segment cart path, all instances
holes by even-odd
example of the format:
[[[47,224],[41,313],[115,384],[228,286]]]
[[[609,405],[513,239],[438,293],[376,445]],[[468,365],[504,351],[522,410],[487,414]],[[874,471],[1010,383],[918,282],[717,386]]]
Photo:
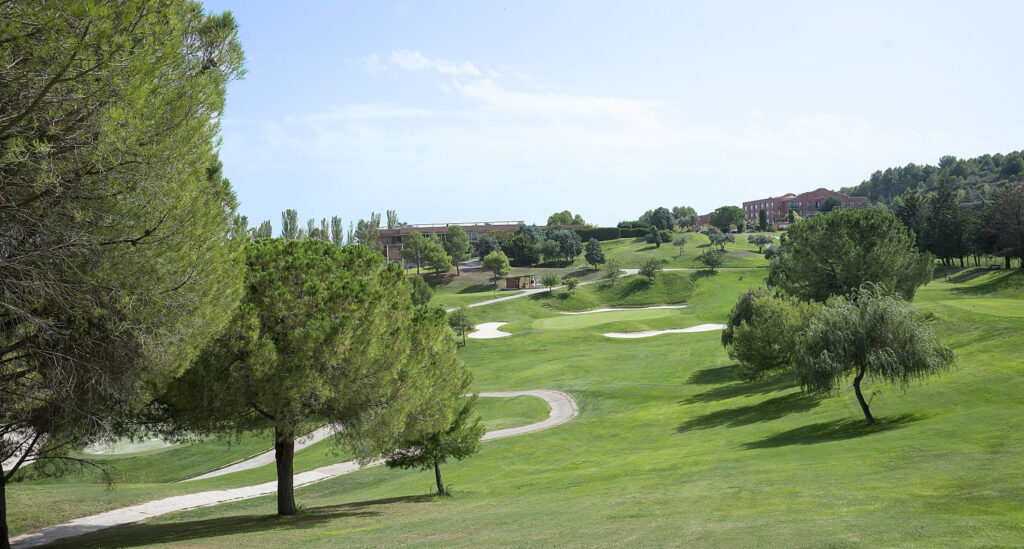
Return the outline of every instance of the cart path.
[[[275,493],[277,486],[276,481],[232,489],[208,491],[165,498],[81,518],[57,525],[46,527],[11,538],[12,545],[19,548],[34,547],[108,528],[125,525],[167,514],[195,508],[248,499]],[[530,390],[480,393],[481,397],[506,398],[520,396],[534,396],[544,399],[550,406],[549,417],[542,421],[528,425],[487,432],[481,440],[492,440],[525,434],[542,430],[567,422],[578,414],[578,406],[574,399],[565,392],[545,389]],[[357,471],[363,468],[382,464],[383,460],[377,460],[361,466],[355,461],[348,461],[322,467],[294,475],[294,484],[296,488]]]

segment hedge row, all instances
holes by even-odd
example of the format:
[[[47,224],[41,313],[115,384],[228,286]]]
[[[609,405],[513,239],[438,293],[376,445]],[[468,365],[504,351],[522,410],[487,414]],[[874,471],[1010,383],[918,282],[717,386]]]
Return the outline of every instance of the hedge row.
[[[650,229],[642,228],[634,228],[632,229],[620,229],[620,238],[627,238],[646,237]]]
[[[576,232],[580,237],[583,242],[587,242],[592,238],[602,241],[614,240],[620,238],[620,229],[616,227],[600,227],[596,228],[576,229]]]
[[[594,237],[599,241],[604,241],[613,240],[621,238],[629,238],[646,237],[649,232],[649,228],[628,228],[606,227],[601,227],[597,228],[577,229],[575,231],[584,243]]]

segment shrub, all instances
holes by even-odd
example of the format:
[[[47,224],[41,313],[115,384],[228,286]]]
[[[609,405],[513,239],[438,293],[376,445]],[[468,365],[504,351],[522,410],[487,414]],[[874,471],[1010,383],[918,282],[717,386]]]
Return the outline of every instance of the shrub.
[[[557,286],[561,283],[561,279],[557,274],[553,273],[549,273],[542,276],[541,282],[544,286],[548,288],[549,292],[556,286]]]
[[[649,281],[653,281],[658,274],[663,269],[661,261],[656,258],[650,258],[643,263],[643,264],[640,268],[638,274],[647,278]]]
[[[743,321],[733,330],[731,343],[728,347],[729,356],[743,365],[742,376],[748,379],[755,379],[771,373],[787,370],[793,367],[798,348],[796,342],[798,337],[808,326],[811,319],[820,309],[820,305],[801,301],[789,296],[777,296],[761,292],[748,294],[749,318]]]

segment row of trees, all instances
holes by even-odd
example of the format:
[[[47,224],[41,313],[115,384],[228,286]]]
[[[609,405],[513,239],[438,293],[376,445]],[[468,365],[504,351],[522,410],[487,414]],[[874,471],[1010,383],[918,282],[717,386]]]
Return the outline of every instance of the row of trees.
[[[349,244],[360,244],[380,253],[383,248],[379,241],[381,214],[372,211],[368,220],[360,219],[357,224],[350,223],[347,235],[343,228],[342,219],[338,216],[332,216],[330,220],[322,217],[318,225],[314,219],[308,219],[304,228],[299,226],[298,213],[295,209],[286,209],[281,214],[281,228],[280,237],[285,240],[297,240],[314,239],[330,242],[339,247]],[[265,220],[255,227],[249,227],[247,216],[241,216],[241,224],[246,234],[252,239],[273,237],[273,228],[270,220]],[[387,210],[388,228],[397,227],[397,215],[394,210]]]
[[[942,184],[954,189],[959,201],[970,207],[982,205],[989,201],[992,193],[1006,186],[1024,181],[1024,151],[1015,151],[1005,154],[986,154],[975,158],[961,159],[954,156],[943,156],[936,165],[909,165],[874,172],[869,179],[856,186],[842,189],[845,194],[868,197],[873,203],[893,205],[896,198],[909,194],[928,194],[937,191]]]
[[[515,232],[510,234],[502,231],[492,231],[484,234],[478,244],[478,251],[481,258],[485,257],[495,251],[503,251],[512,263],[517,266],[529,266],[539,263],[542,259],[547,262],[571,262],[583,252],[583,243],[578,233],[572,230],[554,229],[543,231],[535,225],[521,224]]]
[[[926,194],[914,193],[898,197],[894,202],[894,214],[913,232],[915,245],[922,250],[930,252],[947,265],[952,265],[957,258],[961,267],[965,266],[965,258],[973,257],[975,266],[980,265],[980,258],[984,256],[1002,256],[1008,269],[1012,258],[1021,259],[1024,267],[1024,184],[1020,183],[1006,186],[994,192],[983,202],[972,205],[962,203],[948,184],[941,183],[935,192]]]
[[[917,250],[913,234],[894,216],[876,209],[838,210],[800,221],[789,228],[771,262],[767,288],[754,288],[741,296],[731,312],[721,340],[731,356],[743,365],[744,378],[754,379],[783,371],[795,371],[805,391],[821,394],[833,394],[842,381],[852,375],[852,386],[868,424],[875,422],[860,385],[865,379],[886,382],[904,389],[909,382],[946,369],[954,364],[954,352],[939,343],[931,329],[917,318],[908,304],[918,287],[930,281],[935,264],[931,255]]]
[[[568,210],[563,210],[565,211],[557,212],[548,217],[547,224],[550,228],[554,228],[569,225],[574,225],[583,226],[587,224],[579,213],[574,215]]]
[[[693,208],[688,206],[677,206],[672,208],[660,207],[645,212],[635,221],[623,221],[618,224],[618,228],[649,228],[653,227],[658,230],[666,230],[670,231],[677,227],[681,229],[688,229],[696,226],[699,221],[699,216]]]

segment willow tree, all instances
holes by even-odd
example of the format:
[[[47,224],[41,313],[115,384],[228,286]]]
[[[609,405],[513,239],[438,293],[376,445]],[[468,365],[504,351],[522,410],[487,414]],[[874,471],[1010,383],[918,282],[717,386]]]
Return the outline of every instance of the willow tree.
[[[294,443],[301,421],[320,417],[339,433],[336,442],[347,443],[360,459],[367,460],[396,446],[398,439],[417,435],[406,426],[407,418],[416,418],[416,427],[432,431],[446,426],[449,403],[459,394],[464,373],[455,356],[454,344],[443,310],[413,306],[409,283],[398,265],[386,265],[382,256],[361,245],[339,248],[324,240],[255,240],[246,247],[245,293],[226,331],[205,348],[193,366],[171,384],[152,410],[164,436],[228,433],[273,427],[278,486],[278,514],[295,514],[293,471]]]
[[[30,460],[41,460],[35,467],[57,466],[70,450],[112,437],[111,423],[119,416],[128,416],[160,385],[186,367],[211,334],[221,330],[240,294],[239,250],[246,236],[235,226],[235,201],[229,182],[221,176],[215,145],[227,82],[242,75],[243,56],[232,15],[206,15],[198,3],[181,0],[128,0],[114,3],[45,1],[0,3],[0,215],[0,415],[0,461],[14,464],[0,472],[0,547],[7,546],[5,487],[17,470]]]
[[[808,327],[796,340],[795,366],[804,390],[830,394],[845,379],[852,375],[852,385],[868,425],[875,422],[860,386],[865,379],[889,383],[905,390],[911,382],[940,372],[955,364],[954,352],[940,343],[932,330],[916,318],[907,303],[884,288],[869,284],[859,289],[849,298],[837,298],[811,319]]]

